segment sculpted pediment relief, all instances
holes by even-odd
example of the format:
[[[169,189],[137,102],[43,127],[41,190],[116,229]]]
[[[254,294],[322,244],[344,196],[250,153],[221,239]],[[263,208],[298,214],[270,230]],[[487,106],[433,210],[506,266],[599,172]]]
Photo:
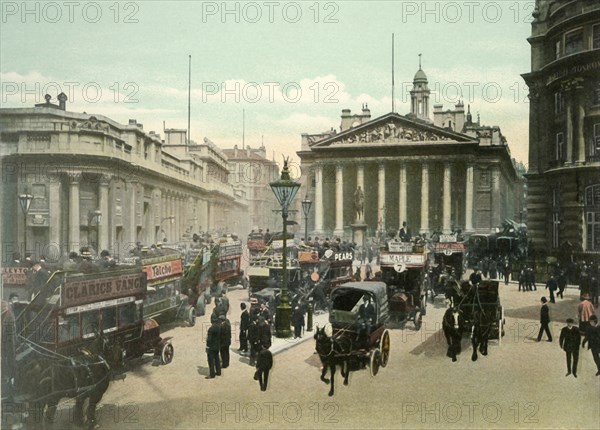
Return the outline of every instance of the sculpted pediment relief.
[[[409,120],[401,120],[392,116],[391,118],[382,118],[370,124],[365,124],[354,129],[347,130],[329,139],[325,139],[314,142],[311,146],[322,147],[353,145],[362,146],[370,143],[383,144],[387,143],[394,144],[412,144],[422,142],[427,143],[439,141],[458,142],[471,140],[466,137],[424,124],[420,124]]]

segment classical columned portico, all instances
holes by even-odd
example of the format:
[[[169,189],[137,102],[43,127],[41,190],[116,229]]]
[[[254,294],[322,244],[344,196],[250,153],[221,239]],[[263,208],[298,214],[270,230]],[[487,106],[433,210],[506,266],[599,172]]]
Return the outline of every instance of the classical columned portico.
[[[403,222],[407,222],[407,167],[406,162],[402,161],[399,167],[399,216],[398,223],[399,227],[402,227]]]
[[[334,235],[339,237],[343,236],[344,205],[343,190],[343,165],[339,162],[336,166],[336,182],[335,199],[336,203],[335,210],[335,226]]]
[[[378,191],[377,210],[378,230],[385,231],[385,181],[385,163],[378,163],[378,183],[377,187]]]
[[[421,214],[420,233],[429,233],[429,167],[427,163],[423,163],[421,167]]]
[[[474,185],[474,168],[473,164],[467,164],[466,172],[465,191],[465,231],[473,231],[473,207]]]
[[[452,174],[451,167],[452,167],[450,163],[444,163],[443,180],[443,209],[442,213],[443,227],[443,233],[451,233],[451,194]]]
[[[69,200],[69,247],[71,251],[79,252],[80,238],[80,202],[79,177],[77,176],[70,177]]]
[[[316,236],[323,234],[323,174],[323,168],[322,164],[317,163],[314,168],[315,176],[315,229],[313,234]]]

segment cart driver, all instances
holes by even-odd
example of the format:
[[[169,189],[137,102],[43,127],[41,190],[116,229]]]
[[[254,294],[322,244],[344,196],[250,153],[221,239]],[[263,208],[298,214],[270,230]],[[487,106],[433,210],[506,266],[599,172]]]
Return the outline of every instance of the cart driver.
[[[359,339],[366,343],[368,336],[371,332],[371,330],[376,318],[375,308],[372,302],[370,294],[364,294],[362,298],[363,303],[360,306],[358,311]]]

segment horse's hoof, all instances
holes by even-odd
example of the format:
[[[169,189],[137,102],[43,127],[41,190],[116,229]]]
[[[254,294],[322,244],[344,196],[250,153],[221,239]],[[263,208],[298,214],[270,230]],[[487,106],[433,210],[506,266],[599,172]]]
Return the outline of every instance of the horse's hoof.
[[[325,383],[325,384],[329,384],[330,382],[330,380],[329,379],[321,378],[321,381]]]
[[[449,352],[447,352],[446,356],[448,357],[452,357],[452,354]]]
[[[348,384],[348,381],[344,381],[343,385],[348,386],[349,382]]]
[[[472,361],[476,361],[477,360],[477,356],[473,355],[472,357]]]
[[[330,391],[328,394],[328,396],[332,397],[334,394],[334,393]]]
[[[452,357],[452,361],[455,362],[457,361],[457,358],[456,357]]]

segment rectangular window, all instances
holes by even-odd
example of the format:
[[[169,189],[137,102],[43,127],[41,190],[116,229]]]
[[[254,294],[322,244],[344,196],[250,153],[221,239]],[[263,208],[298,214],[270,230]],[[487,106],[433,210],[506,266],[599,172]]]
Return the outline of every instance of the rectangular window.
[[[583,29],[579,28],[579,29],[569,32],[565,34],[565,46],[564,50],[566,55],[568,55],[583,51],[584,47],[583,40],[584,42],[583,35]]]
[[[593,26],[592,31],[592,49],[600,49],[600,24],[597,24]]]
[[[558,161],[564,161],[563,152],[564,140],[564,136],[562,132],[560,132],[556,134],[555,156],[555,160]]]
[[[559,244],[559,229],[560,223],[559,214],[558,212],[554,212],[552,217],[553,221],[552,238],[552,247],[554,248],[558,248]]]
[[[555,114],[559,114],[563,112],[564,108],[564,98],[563,93],[559,91],[554,94],[555,98]]]
[[[129,303],[120,305],[119,308],[119,327],[126,326],[135,323],[136,311],[136,306],[134,302]]]
[[[102,310],[102,330],[106,332],[110,332],[116,330],[117,323],[116,314],[116,307],[110,307]]]
[[[97,310],[85,312],[81,314],[82,322],[82,337],[85,338],[94,337],[99,330],[99,314]]]
[[[76,339],[79,337],[79,314],[64,317],[58,316],[58,342],[61,343]]]
[[[559,39],[555,44],[555,59],[559,59],[560,58],[561,50],[561,42]]]

